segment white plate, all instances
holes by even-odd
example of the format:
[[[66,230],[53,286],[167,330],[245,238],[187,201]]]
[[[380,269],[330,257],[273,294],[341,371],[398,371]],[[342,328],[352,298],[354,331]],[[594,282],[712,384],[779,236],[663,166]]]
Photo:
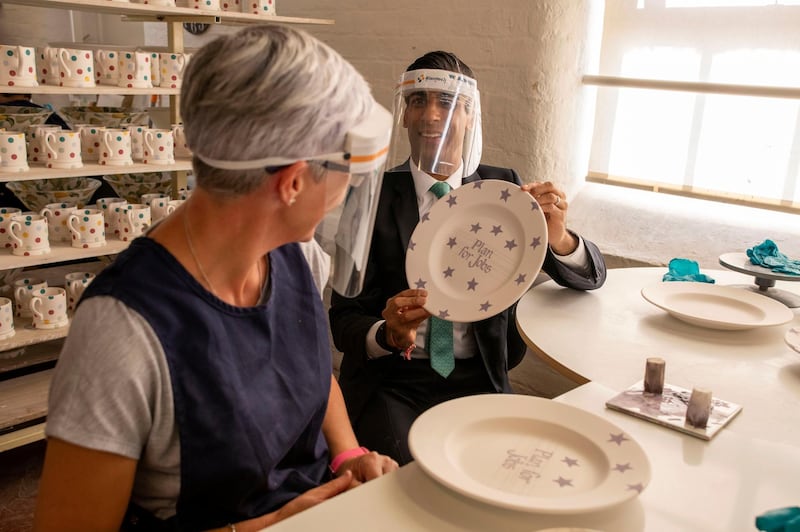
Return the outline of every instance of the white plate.
[[[498,180],[483,180],[463,185],[437,201],[416,227],[410,241],[406,257],[407,280],[411,288],[425,288],[429,292],[425,309],[433,315],[450,321],[463,322],[479,321],[495,315],[509,307],[523,295],[536,278],[544,261],[548,244],[545,218],[538,204],[531,196],[512,183]]]
[[[794,327],[787,331],[784,337],[786,344],[796,352],[800,353],[800,328]]]
[[[745,289],[713,284],[693,282],[661,282],[644,287],[641,291],[642,296],[651,303],[683,321],[703,327],[724,330],[738,330],[779,325],[787,323],[793,319],[794,315],[790,309],[780,302]]]
[[[418,417],[409,431],[409,446],[412,454],[422,469],[445,486],[466,496],[494,505],[510,509],[551,514],[563,514],[595,511],[615,505],[638,495],[648,484],[651,473],[649,461],[641,446],[621,429],[603,418],[572,406],[533,396],[504,394],[487,394],[454,399],[431,408]]]

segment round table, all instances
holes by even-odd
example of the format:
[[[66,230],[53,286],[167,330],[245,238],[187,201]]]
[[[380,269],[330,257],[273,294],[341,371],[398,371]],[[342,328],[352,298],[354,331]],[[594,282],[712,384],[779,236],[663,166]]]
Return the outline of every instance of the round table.
[[[640,294],[642,287],[660,281],[667,268],[623,268],[609,270],[607,281],[600,289],[584,292],[564,288],[551,281],[535,286],[522,297],[517,306],[517,327],[532,351],[561,373],[579,383],[595,381],[621,392],[643,378],[646,358],[661,357],[666,361],[665,382],[686,388],[703,387],[711,389],[714,396],[742,405],[742,411],[724,430],[739,431],[749,437],[800,445],[800,356],[785,345],[784,336],[789,328],[800,325],[798,310],[793,309],[796,318],[784,325],[735,331],[713,330],[685,323],[647,302]],[[704,272],[723,285],[747,284],[748,277],[732,271],[708,270]],[[795,283],[778,282],[779,288],[800,294],[800,288]]]

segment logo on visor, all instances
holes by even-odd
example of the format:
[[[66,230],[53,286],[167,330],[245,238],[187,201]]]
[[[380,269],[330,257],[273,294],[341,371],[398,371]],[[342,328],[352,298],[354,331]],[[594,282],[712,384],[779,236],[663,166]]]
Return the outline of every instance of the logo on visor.
[[[474,87],[476,85],[474,80],[468,77],[462,76],[464,75],[449,74],[450,79],[455,81],[459,83],[465,83],[469,85]]]
[[[417,78],[417,82],[420,83],[421,83],[425,80],[425,76],[424,74],[420,74]]]

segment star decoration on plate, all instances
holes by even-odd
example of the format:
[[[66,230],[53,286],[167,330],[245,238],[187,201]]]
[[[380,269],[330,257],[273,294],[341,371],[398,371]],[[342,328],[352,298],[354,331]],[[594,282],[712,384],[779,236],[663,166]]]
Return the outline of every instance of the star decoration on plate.
[[[625,437],[624,433],[615,434],[611,433],[610,435],[609,433],[610,438],[607,442],[612,442],[618,444],[616,445],[621,446],[624,441],[629,441],[629,439]]]
[[[427,282],[420,278],[420,279],[417,280],[415,284],[417,289],[425,289],[426,287]]]
[[[449,195],[446,201],[448,204],[450,208],[451,208],[457,205],[457,199],[455,196]]]
[[[503,232],[502,227],[503,226],[498,225],[497,226],[493,226],[493,229],[490,231],[496,236]]]
[[[569,458],[570,457],[566,457],[561,461],[564,463],[570,468],[574,466],[578,467],[579,466],[578,461],[577,459]]]
[[[534,212],[540,208],[539,203],[534,200],[532,201],[531,202],[531,207]]]
[[[447,246],[452,249],[453,247],[457,245],[457,242],[455,237],[450,237],[448,241]]]
[[[515,283],[518,285],[525,283],[526,277],[526,275],[524,274],[519,274],[517,278],[515,279]]]
[[[439,319],[443,319],[444,320],[448,318],[449,317],[449,313],[447,309],[446,309],[439,311],[438,316]]]
[[[505,245],[504,247],[510,250],[512,250],[516,247],[518,247],[514,240],[513,239],[511,240],[507,240]]]
[[[627,486],[627,490],[633,490],[637,491],[637,493],[641,494],[642,490],[643,492],[644,487],[641,482],[636,484],[630,484]]]
[[[505,189],[501,192],[500,197],[500,199],[505,202],[507,203],[509,198],[511,195],[509,189]]]
[[[478,223],[474,223],[476,224],[471,224],[471,227],[470,232],[473,232],[477,234],[482,228],[482,226]]]
[[[443,274],[445,278],[449,278],[452,277],[455,270],[451,267],[448,267],[447,269],[443,271]]]
[[[479,181],[474,182],[473,187],[473,188],[478,189],[482,189],[482,186],[483,182],[479,180]]]
[[[539,236],[533,238],[531,243],[530,246],[535,249],[539,246],[541,245],[541,237],[537,237]]]
[[[429,221],[430,217],[429,218],[429,213],[425,213],[421,218],[419,223],[423,223]]]
[[[415,242],[412,240],[410,240],[408,245],[408,249],[413,252],[416,246],[416,242]]]
[[[566,479],[560,476],[558,478],[553,480],[553,482],[557,483],[562,488],[567,486],[574,487],[572,484],[572,480],[570,479]]]
[[[475,291],[476,287],[479,283],[474,279],[476,278],[472,278],[472,280],[467,282],[468,288],[466,289],[470,290]]]
[[[488,299],[486,302],[480,305],[480,310],[484,312],[488,312],[489,308],[492,306],[489,302]]]
[[[616,464],[613,470],[623,473],[628,470],[631,470],[632,468],[629,462],[624,464]]]

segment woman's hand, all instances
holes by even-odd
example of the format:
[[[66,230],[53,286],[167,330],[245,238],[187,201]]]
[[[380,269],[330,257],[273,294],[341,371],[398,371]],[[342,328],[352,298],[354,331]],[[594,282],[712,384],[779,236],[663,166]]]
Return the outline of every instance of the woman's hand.
[[[353,486],[366,481],[371,480],[398,469],[398,463],[390,457],[372,451],[367,453],[353,458],[342,463],[337,472],[337,476],[349,471],[352,475],[354,483]]]

